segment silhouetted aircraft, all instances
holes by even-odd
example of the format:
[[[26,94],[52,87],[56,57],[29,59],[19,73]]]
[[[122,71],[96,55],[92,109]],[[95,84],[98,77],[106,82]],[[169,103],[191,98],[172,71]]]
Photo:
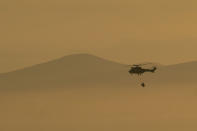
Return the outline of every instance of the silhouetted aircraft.
[[[129,71],[130,74],[134,74],[141,75],[146,72],[150,72],[154,73],[157,69],[157,67],[155,66],[152,67],[152,69],[146,69],[141,67],[144,65],[148,65],[146,64],[138,64],[136,65],[137,64],[133,65]]]
[[[148,65],[146,64],[134,64],[136,65],[132,65],[131,70],[130,68],[129,72],[132,76],[133,74],[140,75],[144,74],[146,72],[150,72],[154,73],[157,69],[157,68],[158,67],[154,66],[150,69],[145,68],[141,67],[144,65]],[[146,86],[144,82],[142,82],[141,85],[143,88]],[[152,63],[150,63],[147,64],[151,64]]]

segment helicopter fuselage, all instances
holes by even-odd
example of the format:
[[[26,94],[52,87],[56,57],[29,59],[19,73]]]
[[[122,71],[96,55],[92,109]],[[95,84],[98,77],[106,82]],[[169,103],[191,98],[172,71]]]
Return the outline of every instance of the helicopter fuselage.
[[[152,68],[154,69],[144,69],[141,67],[132,67],[129,71],[130,74],[134,74],[141,75],[146,72],[150,72],[154,73],[157,68],[155,67]]]

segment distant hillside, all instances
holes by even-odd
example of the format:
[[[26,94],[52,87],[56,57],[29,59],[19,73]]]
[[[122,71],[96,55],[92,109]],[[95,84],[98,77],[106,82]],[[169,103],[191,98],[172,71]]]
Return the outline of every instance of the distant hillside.
[[[11,88],[27,88],[31,87],[35,88],[46,87],[58,87],[75,86],[84,85],[84,86],[104,84],[125,83],[129,82],[130,83],[129,79],[130,79],[128,72],[129,67],[125,66],[125,65],[110,61],[100,58],[96,56],[85,54],[75,54],[77,55],[72,55],[66,56],[56,60],[41,64],[30,67],[20,70],[12,72],[6,73],[0,75],[0,84],[2,89],[2,87]]]
[[[193,62],[174,65],[166,66],[159,66],[158,70],[154,73],[147,73],[140,77],[136,76],[132,76],[128,73],[129,67],[125,65],[111,61],[103,59],[99,57],[87,54],[77,54],[75,55],[71,55],[63,57],[59,59],[30,67],[12,72],[0,74],[0,88],[5,89],[33,88],[43,88],[54,87],[52,88],[61,87],[61,88],[70,87],[95,86],[105,85],[114,86],[120,86],[135,87],[141,83],[142,81],[152,86],[155,85],[162,85],[185,84],[193,84],[197,83],[196,78],[197,80],[197,62]]]
[[[149,77],[148,74],[145,79],[150,80],[150,83],[154,83],[158,85],[172,85],[177,84],[184,85],[193,84],[197,84],[197,62],[195,61],[193,62],[184,63],[178,64],[165,66],[161,68],[153,75]]]

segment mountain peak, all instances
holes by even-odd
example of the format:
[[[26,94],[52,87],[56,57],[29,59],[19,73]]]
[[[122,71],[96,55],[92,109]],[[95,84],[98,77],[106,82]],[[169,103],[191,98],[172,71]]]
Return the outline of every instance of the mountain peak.
[[[72,63],[85,64],[86,62],[86,64],[90,63],[88,64],[93,63],[106,63],[110,64],[108,63],[115,64],[120,64],[120,63],[105,59],[105,58],[100,57],[90,54],[85,53],[82,53],[78,54],[74,54],[62,57],[63,58],[58,59],[58,61],[63,61],[68,63]]]
[[[91,54],[85,53],[80,53],[78,54],[73,54],[62,57],[63,58],[70,58],[68,57],[73,58],[99,58],[96,56]]]

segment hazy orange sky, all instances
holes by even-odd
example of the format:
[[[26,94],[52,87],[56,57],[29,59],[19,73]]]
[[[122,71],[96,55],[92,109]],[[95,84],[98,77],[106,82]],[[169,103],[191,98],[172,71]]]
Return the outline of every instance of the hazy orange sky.
[[[180,63],[181,62],[197,60],[197,1],[195,0],[110,0],[1,0],[0,3],[0,59],[0,72],[3,72],[13,70],[57,58],[66,55],[74,53],[89,53],[127,64],[139,62],[150,61],[166,64]]]

